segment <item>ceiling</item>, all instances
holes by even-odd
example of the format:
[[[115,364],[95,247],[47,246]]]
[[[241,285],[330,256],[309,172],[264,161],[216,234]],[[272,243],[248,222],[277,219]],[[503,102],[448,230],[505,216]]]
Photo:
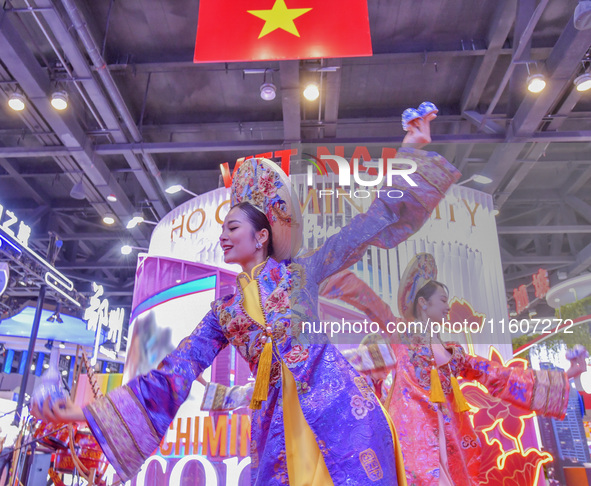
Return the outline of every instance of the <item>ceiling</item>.
[[[399,114],[426,99],[440,107],[439,118],[432,126],[434,145],[468,177],[484,173],[494,181],[488,185],[468,184],[493,194],[499,211],[498,224],[507,290],[527,281],[542,266],[556,281],[559,271],[573,277],[591,270],[591,92],[576,92],[572,81],[588,67],[591,30],[576,31],[572,18],[577,0],[430,0],[368,1],[373,57],[274,62],[196,64],[192,63],[199,1],[129,0],[11,0],[0,10],[0,204],[12,209],[33,228],[31,245],[44,254],[52,231],[65,241],[55,266],[72,279],[79,291],[90,291],[91,281],[100,282],[116,305],[131,305],[136,255],[122,256],[121,243],[147,248],[152,226],[143,224],[130,231],[124,227],[138,209],[149,219],[156,221],[189,196],[165,194],[164,188],[175,182],[198,194],[219,187],[219,163],[297,142],[355,142],[398,143],[403,137]],[[24,287],[13,282],[0,303],[0,312],[36,294],[36,286]],[[536,96],[524,89],[528,72],[546,75],[547,88]],[[55,111],[48,100],[55,89],[68,91],[70,106],[64,113]],[[305,101],[299,88],[307,80],[322,82],[319,101]],[[26,95],[27,109],[14,113],[5,103],[14,89]],[[272,101],[262,101],[258,91],[264,79],[277,85],[279,95]],[[81,180],[87,197],[83,201],[70,198],[71,188]],[[108,228],[101,220],[107,212],[115,215],[117,222]],[[115,203],[106,200],[111,193],[118,197]],[[240,33],[228,32],[238,43]],[[259,70],[259,74],[245,74],[245,70]]]

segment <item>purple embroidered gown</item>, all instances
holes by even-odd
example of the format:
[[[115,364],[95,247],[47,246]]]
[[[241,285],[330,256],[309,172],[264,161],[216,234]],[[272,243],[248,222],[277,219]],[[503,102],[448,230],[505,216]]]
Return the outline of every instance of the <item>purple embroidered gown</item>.
[[[268,400],[252,416],[251,447],[252,485],[271,486],[289,484],[286,461],[282,400],[280,356],[295,378],[302,412],[316,439],[334,485],[398,485],[392,436],[384,412],[366,382],[324,335],[302,333],[302,322],[317,320],[318,288],[322,280],[350,266],[359,260],[370,244],[391,249],[419,229],[459,174],[447,161],[435,153],[401,148],[398,156],[417,161],[418,169],[411,177],[417,186],[402,185],[393,187],[404,192],[404,196],[397,199],[382,197],[375,200],[367,213],[358,215],[314,253],[279,263],[271,259],[255,274],[266,321],[273,329],[274,352]],[[150,373],[136,378],[86,407],[84,412],[90,427],[109,460],[124,480],[134,478],[143,463],[156,449],[180,406],[188,396],[192,383],[226,345],[234,345],[255,374],[263,347],[260,339],[264,331],[244,311],[242,293],[238,284],[236,293],[214,302],[210,311],[187,338]]]

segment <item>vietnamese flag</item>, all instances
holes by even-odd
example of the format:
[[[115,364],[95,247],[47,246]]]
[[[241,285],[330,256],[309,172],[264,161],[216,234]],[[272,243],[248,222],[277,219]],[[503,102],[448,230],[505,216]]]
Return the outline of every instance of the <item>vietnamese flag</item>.
[[[372,54],[367,4],[366,0],[200,0],[194,62],[226,62],[367,56]]]

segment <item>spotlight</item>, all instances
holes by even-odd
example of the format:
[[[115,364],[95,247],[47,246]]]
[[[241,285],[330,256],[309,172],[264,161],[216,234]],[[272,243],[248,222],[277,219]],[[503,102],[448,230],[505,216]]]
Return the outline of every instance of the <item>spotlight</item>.
[[[115,219],[113,215],[111,214],[106,214],[103,218],[103,223],[108,224],[106,225],[111,225],[115,223]]]
[[[576,78],[574,81],[574,85],[576,86],[577,91],[581,92],[588,91],[591,87],[591,74],[588,73],[584,73]]]
[[[263,100],[268,101],[275,99],[276,95],[276,88],[274,84],[272,83],[263,83],[260,88],[260,95]]]
[[[175,194],[179,192],[183,189],[182,185],[178,184],[177,184],[169,186],[166,190],[166,193],[171,194]]]
[[[9,107],[13,110],[16,111],[20,111],[24,110],[25,106],[25,97],[21,93],[15,92],[10,95],[8,102]]]
[[[127,223],[126,228],[129,229],[135,228],[138,224],[140,224],[144,222],[144,218],[141,212],[135,212],[131,220]]]
[[[51,104],[53,108],[59,111],[65,110],[68,106],[68,96],[67,92],[63,91],[55,91],[51,97]]]
[[[478,174],[474,174],[467,179],[456,184],[459,186],[461,186],[473,181],[484,185],[492,183],[492,179],[486,176]]]
[[[117,202],[118,199],[117,198],[115,195],[115,194],[112,193],[108,195],[106,199],[110,202]]]
[[[127,245],[123,245],[121,248],[121,253],[124,255],[129,255],[132,251],[133,250],[147,251],[147,249],[145,248]]]
[[[527,79],[527,87],[530,92],[535,93],[539,93],[545,88],[546,84],[545,77],[541,74],[532,74]]]
[[[499,215],[500,213],[500,212],[499,208],[495,205],[492,212],[493,216],[495,216],[495,217]]]
[[[50,339],[51,340],[48,340],[44,346],[44,347],[50,351],[51,351],[53,347],[54,341]]]
[[[579,3],[575,9],[573,19],[575,28],[579,30],[585,30],[591,28],[591,1],[587,0],[580,0]]]
[[[78,200],[82,200],[86,198],[84,187],[82,180],[78,181],[73,187],[70,192],[70,197],[71,197]]]
[[[193,196],[194,197],[195,197],[199,196],[195,193],[185,188],[180,184],[176,184],[168,187],[165,191],[166,193],[171,194],[176,194],[181,191]]]
[[[476,182],[484,185],[489,184],[492,182],[492,179],[486,176],[478,174],[476,174],[473,176],[473,180]]]
[[[314,83],[309,83],[305,88],[303,92],[304,97],[308,100],[312,101],[316,100],[319,96],[319,90],[318,85]]]

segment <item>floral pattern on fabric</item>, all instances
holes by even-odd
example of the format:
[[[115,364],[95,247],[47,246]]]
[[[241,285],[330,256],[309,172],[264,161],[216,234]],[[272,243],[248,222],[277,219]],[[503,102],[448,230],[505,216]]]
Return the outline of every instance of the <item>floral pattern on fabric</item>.
[[[351,411],[354,417],[358,420],[365,418],[367,414],[375,409],[375,405],[373,401],[369,399],[356,395],[352,397],[350,404],[351,406]]]
[[[308,359],[309,355],[309,351],[301,345],[297,344],[292,347],[291,351],[284,356],[284,360],[288,368],[293,368],[302,362]]]

